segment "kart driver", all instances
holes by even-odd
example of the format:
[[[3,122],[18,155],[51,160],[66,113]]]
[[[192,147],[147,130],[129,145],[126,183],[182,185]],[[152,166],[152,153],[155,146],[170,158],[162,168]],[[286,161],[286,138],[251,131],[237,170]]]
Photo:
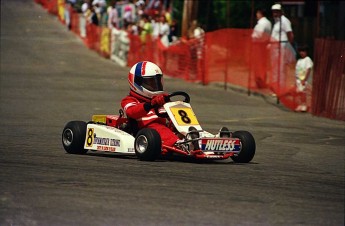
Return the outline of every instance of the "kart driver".
[[[151,128],[156,130],[161,137],[162,143],[168,146],[173,146],[179,139],[173,131],[166,126],[166,119],[157,116],[154,109],[162,107],[165,103],[165,96],[167,96],[163,89],[163,74],[160,68],[154,63],[147,61],[143,61],[135,64],[129,71],[128,78],[130,89],[129,95],[124,98],[121,102],[121,106],[124,110],[127,116],[128,117],[136,120],[138,124],[138,128]]]

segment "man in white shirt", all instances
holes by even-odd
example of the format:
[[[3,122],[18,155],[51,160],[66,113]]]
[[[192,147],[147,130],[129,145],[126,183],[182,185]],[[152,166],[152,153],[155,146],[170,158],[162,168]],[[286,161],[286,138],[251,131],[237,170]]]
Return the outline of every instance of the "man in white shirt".
[[[265,42],[269,41],[269,37],[271,33],[272,27],[272,26],[271,22],[267,19],[266,15],[266,11],[263,9],[258,9],[256,12],[257,23],[254,28],[252,35],[253,42],[254,41],[261,42]]]
[[[266,88],[267,70],[267,65],[268,53],[266,47],[270,39],[270,37],[272,26],[271,22],[266,18],[266,11],[263,9],[258,9],[256,12],[257,23],[254,28],[252,35],[251,35],[253,43],[252,56],[252,63],[254,74],[256,84],[257,88]]]
[[[285,88],[286,80],[286,64],[292,63],[296,63],[296,53],[292,46],[294,39],[294,35],[292,29],[290,20],[283,15],[282,8],[280,4],[276,4],[272,6],[272,14],[274,19],[274,23],[271,35],[271,41],[270,45],[271,55],[271,66],[272,70],[271,87],[274,92],[280,96]]]

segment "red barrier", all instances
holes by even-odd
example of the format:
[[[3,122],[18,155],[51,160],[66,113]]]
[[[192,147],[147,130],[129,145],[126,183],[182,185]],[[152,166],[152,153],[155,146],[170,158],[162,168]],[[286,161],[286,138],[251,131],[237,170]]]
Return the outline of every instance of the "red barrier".
[[[313,83],[312,102],[312,114],[329,118],[341,120],[345,121],[345,49],[345,41],[341,41],[321,39],[316,39],[315,42],[314,63],[315,67]]]
[[[48,12],[54,15],[57,15],[58,13],[58,7],[57,0],[50,0],[49,2],[48,0],[47,7]]]
[[[37,3],[42,5],[42,7],[44,7],[48,12],[52,14],[57,15],[58,8],[57,5],[57,0],[33,0]]]
[[[70,10],[71,22],[71,30],[76,34],[79,36],[80,36],[80,30],[79,26],[80,24],[79,19],[79,15],[76,11],[72,10]]]
[[[165,66],[164,70],[166,74],[170,75],[170,76],[186,80],[191,80],[189,75],[190,69],[189,71],[190,59],[190,52],[188,47],[186,43],[182,43],[169,47],[169,50],[165,51]]]
[[[48,0],[35,0],[36,3],[41,4],[45,9],[48,2]]]
[[[146,38],[144,43],[139,36],[129,34],[129,38],[130,40],[128,56],[127,61],[127,66],[131,67],[132,66],[137,62],[145,60],[154,62],[153,51],[153,47],[155,44],[152,40],[151,36],[149,34]]]
[[[154,62],[158,64],[166,74],[173,77],[182,78],[186,80],[193,81],[200,81],[203,73],[203,58],[204,46],[200,44],[200,40],[185,40],[179,43],[173,45],[169,47],[165,47],[159,39],[154,40],[148,35],[143,43],[139,36],[129,35],[130,41],[130,49],[129,49],[127,65],[129,67],[139,61],[146,60]]]
[[[228,83],[244,87],[248,87],[248,84],[250,72],[248,66],[248,62],[250,42],[250,30],[234,29],[224,29],[206,33],[206,40],[205,67],[205,72],[203,80],[204,84],[207,84],[211,82],[219,82]]]
[[[99,50],[100,44],[99,44],[101,29],[100,27],[94,24],[89,24],[91,23],[87,24],[86,31],[87,34],[86,43],[88,47],[89,48],[94,50],[98,52]]]

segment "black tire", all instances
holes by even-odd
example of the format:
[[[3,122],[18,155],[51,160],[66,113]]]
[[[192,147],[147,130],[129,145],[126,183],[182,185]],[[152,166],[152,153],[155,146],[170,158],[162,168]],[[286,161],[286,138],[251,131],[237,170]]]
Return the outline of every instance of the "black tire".
[[[247,131],[237,131],[233,133],[233,137],[235,138],[239,138],[241,143],[241,150],[237,156],[233,156],[231,157],[234,162],[239,163],[249,163],[253,158],[255,154],[256,146],[256,144],[254,138],[251,133],[250,133]]]
[[[86,122],[80,121],[69,121],[65,126],[62,133],[62,143],[64,148],[67,153],[74,154],[84,154],[88,151],[84,148],[84,141],[85,143],[87,125]]]
[[[162,144],[160,136],[156,130],[148,128],[144,128],[139,131],[136,136],[135,140],[135,144],[134,144],[136,156],[142,161],[153,161],[157,159],[160,156],[161,152],[161,144]]]

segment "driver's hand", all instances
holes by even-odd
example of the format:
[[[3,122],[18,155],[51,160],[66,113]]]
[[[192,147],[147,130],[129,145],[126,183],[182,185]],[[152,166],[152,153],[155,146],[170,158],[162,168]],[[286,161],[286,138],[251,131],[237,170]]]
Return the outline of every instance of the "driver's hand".
[[[160,95],[154,96],[151,101],[151,106],[162,106],[166,103],[165,98],[168,95],[166,94],[162,94]]]

